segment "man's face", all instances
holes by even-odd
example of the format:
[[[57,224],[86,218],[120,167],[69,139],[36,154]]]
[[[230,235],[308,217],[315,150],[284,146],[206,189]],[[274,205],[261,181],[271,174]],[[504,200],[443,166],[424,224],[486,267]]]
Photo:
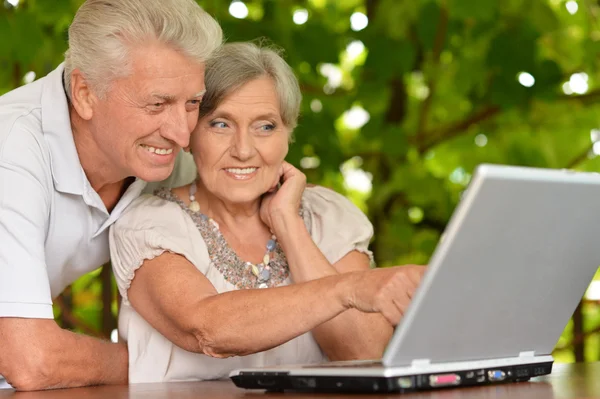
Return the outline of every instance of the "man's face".
[[[137,177],[147,181],[158,181],[166,179],[173,170],[175,159],[180,149],[188,146],[191,132],[198,121],[199,106],[204,89],[204,65],[195,62],[180,53],[161,44],[150,44],[134,49],[130,52],[132,72],[129,76],[115,79],[111,84],[104,98],[96,101],[93,107],[93,115],[89,122],[92,138],[101,154],[97,155],[106,159],[115,174]]]

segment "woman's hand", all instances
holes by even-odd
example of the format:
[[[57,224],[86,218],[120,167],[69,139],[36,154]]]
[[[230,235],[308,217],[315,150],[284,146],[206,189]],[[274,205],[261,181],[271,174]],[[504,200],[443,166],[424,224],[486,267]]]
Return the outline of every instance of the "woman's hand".
[[[394,326],[401,320],[408,307],[417,288],[426,270],[426,266],[408,265],[376,269],[354,273],[352,285],[348,302],[344,304],[349,308],[354,308],[366,313],[379,312]]]
[[[277,215],[298,215],[302,196],[306,185],[306,176],[299,170],[284,160],[280,172],[268,193],[264,195],[261,203],[260,216],[263,222],[272,230],[274,229],[274,216]],[[280,182],[282,183],[278,190],[277,187]]]

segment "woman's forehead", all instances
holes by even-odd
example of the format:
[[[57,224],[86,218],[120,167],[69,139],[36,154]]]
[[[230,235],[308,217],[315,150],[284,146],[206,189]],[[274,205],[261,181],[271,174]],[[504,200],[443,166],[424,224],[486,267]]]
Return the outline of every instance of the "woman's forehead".
[[[226,113],[231,114],[231,116],[247,114],[280,114],[280,101],[274,84],[271,79],[265,78],[255,79],[245,84],[224,98],[216,108],[213,113]]]

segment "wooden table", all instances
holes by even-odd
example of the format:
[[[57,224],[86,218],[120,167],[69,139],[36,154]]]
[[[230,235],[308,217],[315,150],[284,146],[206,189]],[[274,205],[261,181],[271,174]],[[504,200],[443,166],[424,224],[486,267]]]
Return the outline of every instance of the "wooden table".
[[[128,386],[105,386],[37,392],[15,392],[11,390],[0,390],[0,399],[72,399],[76,398],[93,399],[101,398],[146,399],[180,398],[187,399],[197,398],[206,399],[315,399],[354,398],[387,398],[392,397],[406,399],[461,399],[465,398],[496,399],[500,398],[523,399],[600,398],[600,362],[596,363],[567,364],[555,364],[552,375],[533,379],[529,382],[495,385],[480,387],[435,390],[416,394],[394,395],[345,395],[331,394],[265,393],[261,391],[247,391],[238,388],[228,381],[140,384],[135,384]]]

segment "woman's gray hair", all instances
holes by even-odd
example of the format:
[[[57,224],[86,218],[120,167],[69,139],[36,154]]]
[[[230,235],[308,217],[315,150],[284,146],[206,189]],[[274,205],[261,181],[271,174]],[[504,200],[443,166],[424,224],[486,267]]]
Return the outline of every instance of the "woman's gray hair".
[[[250,81],[263,77],[270,77],[274,82],[279,101],[282,122],[292,131],[296,127],[302,98],[298,81],[291,68],[280,55],[279,51],[272,48],[263,47],[251,42],[238,43],[227,43],[215,52],[206,64],[205,78],[206,92],[202,100],[200,111],[201,117],[212,113],[224,99]]]
[[[71,76],[74,69],[80,70],[98,96],[103,97],[112,81],[116,78],[127,76],[131,73],[129,53],[132,48],[154,41],[164,44],[188,57],[195,62],[202,63],[222,44],[223,38],[222,30],[218,23],[193,0],[87,0],[78,10],[69,29],[69,48],[65,55],[65,88],[70,99],[71,92]]]

